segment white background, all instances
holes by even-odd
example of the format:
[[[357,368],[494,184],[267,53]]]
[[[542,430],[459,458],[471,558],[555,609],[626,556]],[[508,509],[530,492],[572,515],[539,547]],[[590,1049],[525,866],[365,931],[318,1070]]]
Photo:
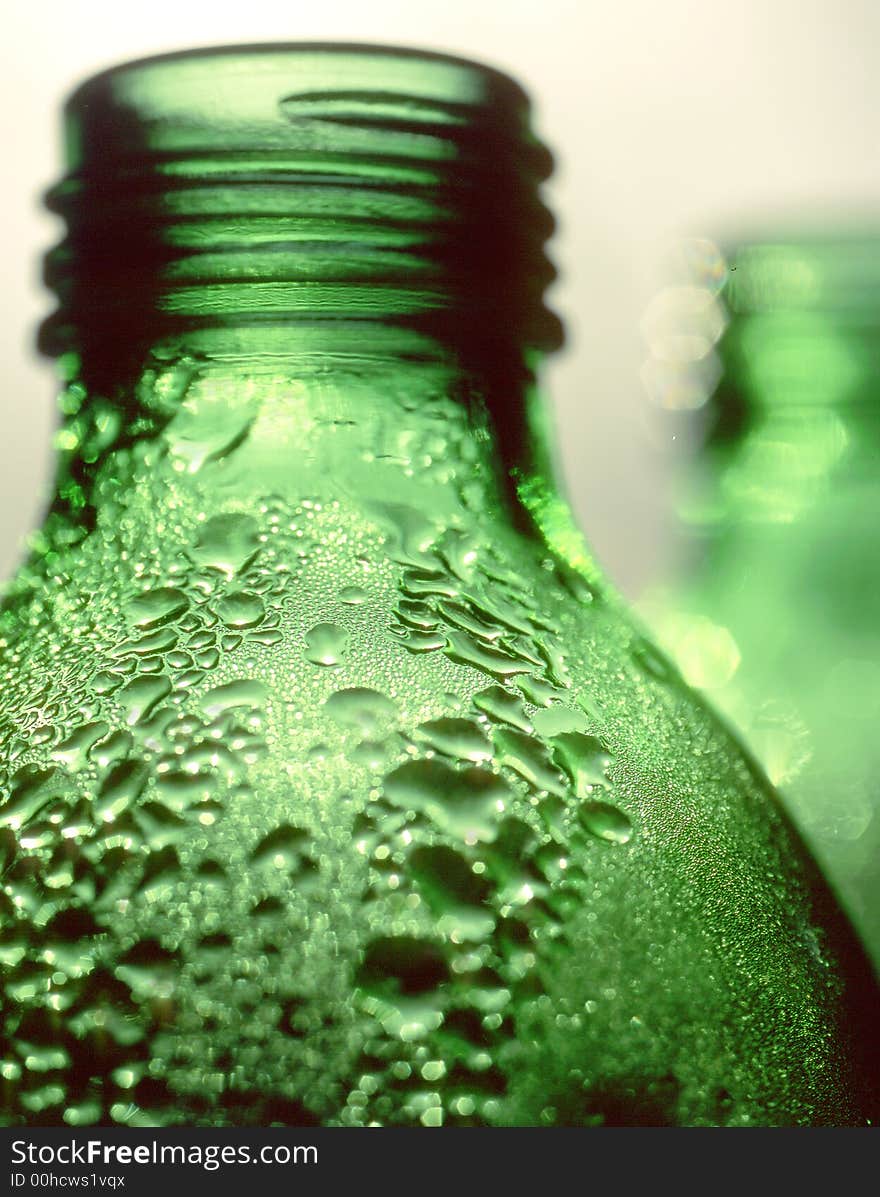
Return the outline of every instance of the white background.
[[[624,0],[613,3],[567,0],[447,0],[443,3],[389,0],[213,0],[152,0],[147,4],[82,0],[6,4],[0,85],[0,142],[5,170],[0,202],[3,278],[0,318],[0,430],[0,576],[13,567],[20,538],[38,518],[49,473],[48,441],[54,416],[52,369],[32,353],[32,332],[51,304],[39,284],[39,255],[58,236],[53,220],[39,211],[39,195],[60,173],[59,110],[65,94],[86,75],[120,60],[193,45],[278,40],[355,40],[419,46],[478,58],[512,72],[534,96],[538,131],[557,153],[558,172],[547,193],[561,226],[552,251],[563,275],[552,296],[569,329],[569,346],[548,371],[570,494],[599,556],[614,577],[633,595],[669,565],[670,424],[651,411],[638,377],[645,350],[639,329],[640,316],[662,280],[664,248],[683,232],[719,237],[732,227],[806,214],[816,223],[853,210],[870,215],[880,200],[880,6],[867,0]]]

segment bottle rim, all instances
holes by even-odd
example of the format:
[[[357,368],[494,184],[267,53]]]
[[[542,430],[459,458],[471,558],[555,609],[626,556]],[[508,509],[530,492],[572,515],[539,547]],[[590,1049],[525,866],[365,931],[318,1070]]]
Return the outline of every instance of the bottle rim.
[[[45,281],[59,296],[60,308],[43,326],[39,346],[52,355],[80,348],[95,361],[95,349],[211,327],[349,320],[396,323],[480,357],[553,351],[562,343],[562,324],[544,305],[544,292],[556,275],[544,248],[555,227],[539,191],[554,162],[531,131],[529,97],[515,81],[492,67],[438,52],[365,43],[289,42],[185,49],[116,65],[82,82],[65,107],[67,173],[45,200],[67,223],[67,237],[46,258]]]
[[[94,73],[70,91],[66,104],[70,107],[87,98],[93,89],[132,73],[228,57],[294,57],[306,55],[368,57],[432,64],[440,71],[444,68],[467,72],[484,79],[525,105],[529,97],[518,82],[504,70],[484,61],[443,51],[407,45],[375,42],[306,40],[226,43],[173,50],[120,61]]]

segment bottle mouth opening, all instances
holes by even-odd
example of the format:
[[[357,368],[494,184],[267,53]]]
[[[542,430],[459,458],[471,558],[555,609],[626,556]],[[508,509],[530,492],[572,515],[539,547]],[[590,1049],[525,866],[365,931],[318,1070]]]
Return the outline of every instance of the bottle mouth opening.
[[[61,309],[43,325],[40,347],[51,354],[71,349],[86,328],[110,327],[118,340],[124,311],[143,325],[148,307],[156,323],[355,319],[424,324],[442,317],[445,336],[488,326],[530,349],[553,349],[562,341],[559,321],[543,306],[543,291],[555,275],[543,249],[554,223],[540,199],[539,186],[553,168],[550,154],[531,134],[528,97],[512,79],[488,66],[432,52],[365,45],[307,43],[198,49],[122,64],[85,81],[69,98],[65,111],[68,174],[46,200],[68,223],[68,238],[47,257],[46,281],[59,295]]]

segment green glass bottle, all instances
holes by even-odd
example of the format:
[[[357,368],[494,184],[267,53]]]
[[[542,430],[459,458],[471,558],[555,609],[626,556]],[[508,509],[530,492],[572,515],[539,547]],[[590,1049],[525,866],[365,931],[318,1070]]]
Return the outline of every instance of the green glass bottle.
[[[876,349],[880,322],[880,239],[874,231],[850,229],[834,233],[789,232],[743,242],[730,251],[726,280],[716,300],[716,329],[728,324],[719,344],[720,379],[702,415],[703,445],[687,475],[680,510],[692,562],[675,587],[651,606],[658,633],[693,684],[702,686],[733,722],[784,795],[790,811],[847,905],[875,960],[880,964],[880,801],[876,723],[880,707],[880,629],[878,625],[880,486],[880,363]]]
[[[64,371],[57,493],[3,607],[3,923],[6,1121],[16,1123],[439,1125],[863,1125],[874,1117],[873,982],[860,949],[757,769],[638,630],[600,578],[553,482],[535,372],[561,335],[540,296],[553,275],[542,250],[552,225],[537,193],[550,159],[529,131],[526,97],[506,76],[453,58],[372,47],[292,46],[194,52],[127,65],[86,82],[67,106],[69,174],[50,199],[69,227],[47,270],[61,303],[41,337]]]

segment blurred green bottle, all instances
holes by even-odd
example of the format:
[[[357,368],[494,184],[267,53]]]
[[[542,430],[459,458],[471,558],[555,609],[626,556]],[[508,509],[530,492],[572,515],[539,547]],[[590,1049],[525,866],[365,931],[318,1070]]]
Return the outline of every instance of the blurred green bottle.
[[[540,298],[553,275],[542,250],[552,223],[537,194],[551,161],[529,132],[527,99],[509,78],[451,58],[376,48],[296,46],[188,53],[124,66],[85,83],[67,106],[68,176],[50,197],[69,229],[47,266],[61,305],[41,334],[64,373],[56,496],[3,608],[3,912],[4,1117],[11,1123],[438,1125],[863,1124],[872,1118],[874,986],[859,948],[760,774],[603,586],[552,478],[535,378],[540,356],[560,343],[560,328]]]
[[[853,232],[834,236],[802,235],[746,242],[730,253],[726,270],[705,270],[706,254],[693,280],[706,299],[681,320],[693,335],[695,311],[702,329],[726,327],[717,347],[721,374],[702,416],[703,441],[687,480],[680,509],[692,556],[679,587],[651,605],[651,622],[691,683],[704,689],[733,722],[784,795],[791,813],[841,896],[876,961],[880,962],[880,752],[876,730],[880,704],[880,236]]]

